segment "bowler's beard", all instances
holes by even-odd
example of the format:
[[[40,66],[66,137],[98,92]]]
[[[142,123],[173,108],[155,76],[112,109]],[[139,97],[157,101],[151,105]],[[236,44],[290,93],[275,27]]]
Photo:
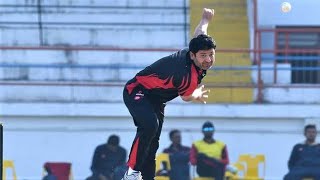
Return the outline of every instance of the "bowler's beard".
[[[193,59],[195,65],[202,70],[207,70],[211,68],[213,64],[212,62],[208,63],[204,63],[203,61],[203,63],[199,63],[199,62],[196,57],[194,61]],[[205,66],[208,65],[208,67]]]

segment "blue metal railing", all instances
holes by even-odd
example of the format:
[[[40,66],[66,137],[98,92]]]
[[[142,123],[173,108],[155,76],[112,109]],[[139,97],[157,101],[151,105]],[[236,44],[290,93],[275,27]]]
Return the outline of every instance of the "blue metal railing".
[[[303,61],[320,61],[320,56],[264,56],[266,55],[262,56],[261,58],[263,62],[266,61],[282,60],[285,61],[292,61],[296,60]]]
[[[35,64],[27,63],[29,64],[23,63],[0,63],[0,68],[69,68],[90,69],[143,69],[147,66],[143,65],[138,65],[118,64],[102,64],[104,65],[98,64]],[[213,66],[210,70],[216,71],[233,70],[241,70],[245,71],[250,70],[259,70],[274,71],[275,67],[262,67],[260,68],[256,66]],[[320,66],[318,67],[276,67],[276,71],[277,70],[295,71],[296,70],[316,71],[320,71]]]

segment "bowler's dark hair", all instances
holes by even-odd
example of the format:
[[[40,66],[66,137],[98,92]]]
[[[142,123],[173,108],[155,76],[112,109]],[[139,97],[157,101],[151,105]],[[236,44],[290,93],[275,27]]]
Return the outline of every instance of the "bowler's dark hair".
[[[170,139],[172,139],[173,135],[176,133],[180,133],[180,131],[176,129],[172,130],[171,130],[169,134]]]
[[[315,129],[316,131],[316,125],[312,124],[309,124],[305,126],[304,131],[305,132],[309,129]]]
[[[213,39],[213,38],[207,35],[201,34],[191,40],[189,44],[189,50],[193,53],[195,54],[196,53],[200,50],[208,50],[214,48],[212,49],[216,49],[216,43]]]

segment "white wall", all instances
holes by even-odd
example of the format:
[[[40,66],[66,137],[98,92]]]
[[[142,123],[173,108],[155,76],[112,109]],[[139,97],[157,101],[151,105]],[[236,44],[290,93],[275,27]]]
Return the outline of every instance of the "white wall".
[[[118,1],[100,1],[73,0],[67,1],[56,0],[54,1],[41,1],[42,9],[42,29],[43,43],[46,45],[69,45],[131,47],[180,47],[185,45],[185,16],[183,8],[185,0],[174,0],[148,1],[142,0],[128,1],[124,0]],[[5,27],[0,29],[0,44],[5,45],[40,45],[40,32],[38,22],[37,6],[30,7],[30,5],[37,5],[37,1],[27,1],[21,0],[13,2],[9,0],[5,0],[0,4],[6,4],[29,5],[25,7],[0,7],[0,11],[5,12],[0,14],[0,21],[19,22],[34,22],[34,24],[6,24]],[[67,8],[61,6],[88,6],[89,8]],[[91,8],[89,6],[102,7],[107,8]],[[129,8],[131,7],[143,7],[145,8]],[[50,5],[58,7],[45,7]],[[59,24],[47,24],[49,23],[61,23]],[[99,25],[94,23],[104,23]],[[173,25],[164,25],[169,23]],[[80,25],[79,23],[85,23]],[[127,25],[121,25],[123,23]]]
[[[274,27],[275,25],[292,26],[319,26],[319,22],[318,20],[320,16],[320,11],[319,13],[318,6],[320,5],[320,1],[316,0],[303,0],[305,1],[297,0],[286,0],[291,3],[292,8],[289,13],[283,13],[281,10],[281,3],[285,1],[273,0],[257,0],[258,4],[258,18],[259,26],[270,27]]]
[[[101,103],[122,102],[122,92],[124,83],[117,83],[95,84],[87,85],[83,82],[83,86],[61,85],[23,85],[5,85],[0,88],[0,101],[16,103],[19,102],[59,102],[77,103],[81,102],[88,103]],[[320,100],[319,88],[315,87],[315,88],[308,87],[308,88],[299,87],[287,88],[280,87],[274,86],[276,87],[265,87],[263,90],[263,98],[265,102],[277,104],[296,103],[305,103],[319,104]],[[253,100],[257,100],[257,93],[258,89],[254,87]],[[181,98],[176,98],[173,102],[181,102]],[[270,80],[271,84],[273,82],[273,78],[263,78],[266,80]],[[215,96],[214,92],[210,92],[210,96]],[[286,83],[279,82],[283,85],[286,85]],[[126,73],[133,71],[122,71]],[[106,76],[101,76],[100,80]],[[119,79],[123,79],[123,77],[119,77]],[[28,83],[24,81],[20,83]]]
[[[67,51],[1,50],[0,55],[0,63],[25,63],[49,65],[86,65],[119,64],[141,66],[136,69],[111,69],[106,68],[96,69],[80,68],[82,69],[70,68],[0,68],[0,80],[49,81],[126,81],[146,65],[164,56],[171,54],[173,52],[155,52],[109,51]],[[91,31],[91,27],[74,27],[60,26],[44,32],[44,38],[50,44],[89,45],[89,46],[100,45],[127,47],[139,47],[144,48],[157,47],[180,48],[184,47],[184,34],[182,26],[162,27],[128,26],[100,27]],[[114,22],[119,21],[128,23],[132,22],[143,23],[153,22],[160,23],[181,23],[184,19],[183,9],[184,0],[148,2],[143,0],[135,1],[63,1],[49,1],[47,5],[80,5],[107,6],[116,5],[121,7],[130,6],[137,6],[150,7],[154,6],[169,7],[181,7],[181,9],[167,9],[163,11],[159,9],[145,9],[141,10],[135,9],[81,9],[55,8],[47,9],[47,14],[42,15],[45,21],[82,22]],[[313,9],[319,2],[315,0],[299,1],[291,1],[293,9],[290,13],[285,14],[280,11],[281,2],[277,0],[258,0],[259,23],[261,27],[265,26],[286,25],[285,23],[315,23],[319,13]],[[29,100],[40,100],[49,101],[55,98],[59,101],[71,100],[75,94],[76,100],[84,100],[77,96],[85,96],[84,99],[93,98],[92,100],[97,100],[106,93],[100,87],[94,88],[84,88],[52,87],[61,91],[51,91],[44,87],[22,87],[8,86],[3,88],[0,97],[4,100],[24,101]],[[265,90],[264,94],[267,102],[282,103],[292,102],[297,103],[319,103],[319,95],[315,92],[319,89],[308,89],[302,94],[296,94],[302,90],[270,88]],[[26,27],[19,28],[0,29],[1,37],[0,43],[4,45],[38,45],[38,39],[37,29]],[[7,8],[8,13],[0,14],[0,19],[11,21],[36,20],[35,13],[30,13],[30,9],[24,8]],[[278,71],[278,82],[282,84],[290,84],[290,71]],[[263,36],[263,48],[273,48],[273,36],[269,34]],[[273,71],[263,71],[262,76],[265,83],[272,82],[273,76]],[[313,16],[304,20],[301,12],[309,11],[309,7],[311,12],[315,11]],[[35,5],[37,1],[26,1],[20,0],[15,2],[21,5]],[[80,95],[82,93],[88,92],[88,89],[98,92],[98,96],[94,95]],[[257,73],[253,71],[252,81],[256,83]],[[25,93],[17,93],[21,88],[25,89]],[[249,18],[252,22],[251,12],[249,7]],[[277,99],[279,91],[281,100]],[[105,96],[101,99],[105,100],[109,96]],[[122,34],[119,38],[116,34]],[[22,94],[27,95],[24,99]]]
[[[303,0],[305,1],[297,0],[287,0],[291,5],[292,8],[290,12],[284,14],[281,10],[281,4],[285,1],[273,0],[257,0],[258,10],[258,24],[259,28],[274,28],[277,26],[309,26],[320,27],[319,21],[320,15],[318,8],[320,5],[320,1],[316,0]],[[274,49],[274,36],[273,32],[263,32],[261,36],[262,45],[261,46],[262,49]],[[262,59],[264,59],[264,56],[273,57],[274,55],[273,53],[267,54],[269,53],[262,53]],[[253,11],[250,12],[251,16],[249,18],[251,26],[253,26]],[[253,1],[248,0],[249,3]],[[253,41],[250,42],[253,43]]]

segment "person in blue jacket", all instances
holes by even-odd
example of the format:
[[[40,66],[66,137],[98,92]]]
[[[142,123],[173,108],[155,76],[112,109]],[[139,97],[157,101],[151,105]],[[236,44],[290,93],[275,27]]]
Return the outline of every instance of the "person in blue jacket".
[[[317,143],[316,140],[317,130],[315,125],[310,124],[305,126],[304,130],[304,134],[306,138],[306,140],[301,143],[299,143],[294,146],[290,156],[290,158],[288,162],[289,173],[285,175],[284,180],[300,180],[304,178],[312,178],[315,180],[320,180],[320,143]]]
[[[190,175],[189,170],[190,169],[189,162],[190,148],[182,145],[181,142],[181,133],[179,130],[175,129],[175,130],[170,131],[169,136],[172,143],[168,148],[164,149],[163,153],[168,153],[170,158],[171,171],[169,172],[169,176],[171,180],[186,180],[190,179]]]

